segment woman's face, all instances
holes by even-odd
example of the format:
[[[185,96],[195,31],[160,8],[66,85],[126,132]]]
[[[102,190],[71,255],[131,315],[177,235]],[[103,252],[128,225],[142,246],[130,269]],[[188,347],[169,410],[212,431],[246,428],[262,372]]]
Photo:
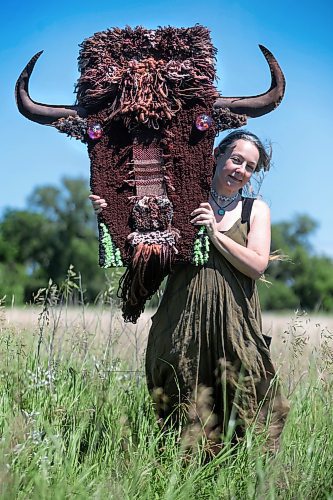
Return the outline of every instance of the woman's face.
[[[259,160],[259,152],[256,146],[251,141],[240,139],[235,141],[229,146],[227,148],[225,152],[219,155],[217,162],[216,172],[214,178],[215,189],[221,194],[225,194],[229,195],[235,193],[244,186],[249,180],[256,168]]]

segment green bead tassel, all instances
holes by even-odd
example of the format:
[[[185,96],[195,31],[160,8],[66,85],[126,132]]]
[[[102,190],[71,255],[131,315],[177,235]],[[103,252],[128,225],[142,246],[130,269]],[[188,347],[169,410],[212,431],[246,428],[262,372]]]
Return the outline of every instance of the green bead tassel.
[[[205,226],[201,226],[197,234],[197,237],[194,242],[193,249],[192,263],[197,266],[207,263],[209,257],[210,241],[208,235],[207,235]]]
[[[102,266],[103,268],[116,267],[123,267],[123,261],[122,263],[121,253],[119,249],[112,240],[112,238],[109,232],[107,227],[104,223],[100,223],[101,233],[101,237],[100,241],[103,246],[105,258]]]

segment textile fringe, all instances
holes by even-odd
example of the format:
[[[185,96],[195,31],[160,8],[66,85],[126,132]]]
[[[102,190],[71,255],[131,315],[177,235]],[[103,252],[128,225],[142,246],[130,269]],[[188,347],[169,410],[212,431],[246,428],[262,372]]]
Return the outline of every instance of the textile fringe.
[[[131,322],[135,323],[144,309],[146,301],[150,299],[157,291],[164,278],[171,272],[173,260],[177,252],[175,245],[155,243],[153,244],[141,242],[134,249],[132,260],[129,264],[125,273],[120,280],[118,292],[118,297],[122,299],[123,303],[122,310],[125,322]]]

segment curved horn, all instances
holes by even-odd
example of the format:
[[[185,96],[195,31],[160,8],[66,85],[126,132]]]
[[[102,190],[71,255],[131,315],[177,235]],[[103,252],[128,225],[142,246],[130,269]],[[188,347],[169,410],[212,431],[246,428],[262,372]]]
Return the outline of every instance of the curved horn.
[[[35,102],[30,97],[28,89],[30,76],[38,59],[43,52],[41,51],[34,55],[24,69],[16,82],[15,91],[16,102],[20,113],[30,120],[46,125],[50,125],[60,118],[65,118],[69,116],[77,116],[84,117],[88,115],[84,108],[78,106],[56,105],[48,105]]]
[[[286,82],[282,71],[277,61],[271,52],[265,47],[259,44],[259,47],[263,54],[270,68],[271,74],[271,86],[267,92],[255,96],[247,97],[222,97],[217,99],[214,104],[214,108],[227,108],[234,113],[239,114],[246,115],[251,118],[258,117],[268,113],[276,108],[282,100],[284,95]]]

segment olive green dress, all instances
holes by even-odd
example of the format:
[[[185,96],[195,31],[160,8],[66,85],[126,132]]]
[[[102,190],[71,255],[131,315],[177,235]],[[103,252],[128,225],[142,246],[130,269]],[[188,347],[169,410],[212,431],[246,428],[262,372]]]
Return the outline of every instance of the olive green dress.
[[[232,266],[211,243],[208,263],[200,268],[190,264],[178,265],[168,279],[165,291],[158,309],[152,320],[146,355],[146,370],[148,386],[155,402],[157,412],[162,422],[173,422],[184,412],[190,422],[200,422],[211,439],[216,441],[230,430],[230,422],[236,422],[235,429],[241,434],[246,423],[255,420],[264,424],[270,416],[270,437],[274,447],[278,440],[288,411],[288,404],[281,394],[270,357],[267,338],[263,338],[260,306],[255,281],[246,276]],[[242,216],[225,234],[241,245],[246,246],[253,200],[243,199]]]

